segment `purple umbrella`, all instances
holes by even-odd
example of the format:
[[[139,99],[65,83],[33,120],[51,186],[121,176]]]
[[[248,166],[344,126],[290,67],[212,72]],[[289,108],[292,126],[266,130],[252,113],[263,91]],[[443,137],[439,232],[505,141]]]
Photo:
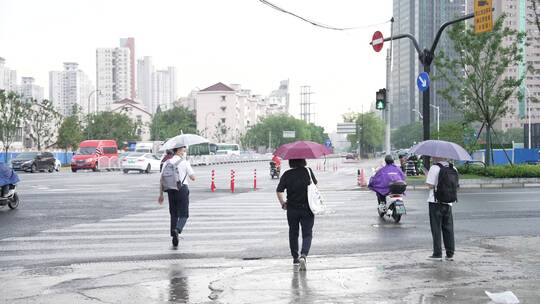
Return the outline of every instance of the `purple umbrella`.
[[[463,148],[461,146],[454,143],[445,141],[437,140],[428,140],[419,143],[411,148],[409,151],[409,153],[449,159],[456,160],[462,160],[466,161],[472,159],[468,152]]]
[[[308,141],[298,141],[291,143],[282,145],[276,150],[274,154],[284,159],[315,159],[325,155],[332,154],[331,150],[323,145],[314,142]]]

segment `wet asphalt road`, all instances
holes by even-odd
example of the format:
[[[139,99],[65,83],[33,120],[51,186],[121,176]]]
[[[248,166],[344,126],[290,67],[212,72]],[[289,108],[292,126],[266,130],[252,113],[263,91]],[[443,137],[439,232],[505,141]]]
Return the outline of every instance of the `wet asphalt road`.
[[[171,250],[167,230],[167,209],[156,204],[158,174],[123,174],[119,172],[98,172],[21,174],[20,194],[21,202],[19,209],[12,211],[5,207],[0,210],[0,266],[5,267],[44,265],[68,265],[81,262],[155,260],[181,257],[198,258],[226,257],[233,259],[252,259],[288,256],[287,229],[284,212],[279,209],[274,192],[278,181],[269,179],[267,162],[195,167],[198,180],[191,185],[191,217],[185,232],[184,240],[179,250]],[[322,190],[331,213],[316,219],[312,255],[332,255],[426,248],[430,248],[429,220],[427,216],[426,191],[409,191],[406,200],[408,213],[399,224],[378,219],[374,194],[357,189],[355,172],[358,167],[372,164],[344,164],[339,161],[333,161],[326,172],[316,171]],[[540,204],[538,188],[525,189],[463,190],[460,194],[460,202],[453,207],[458,255],[460,245],[464,246],[476,238],[486,236],[515,236],[540,235]],[[230,169],[236,169],[236,193],[232,195],[228,189]],[[217,193],[210,192],[210,169],[216,169]],[[252,191],[254,168],[258,175],[258,191]]]

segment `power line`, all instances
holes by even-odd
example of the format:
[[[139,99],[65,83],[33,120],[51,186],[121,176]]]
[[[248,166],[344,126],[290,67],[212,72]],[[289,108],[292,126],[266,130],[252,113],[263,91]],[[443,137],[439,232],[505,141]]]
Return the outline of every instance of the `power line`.
[[[323,24],[319,22],[313,21],[304,17],[298,15],[292,12],[286,10],[268,1],[264,0],[258,0],[262,3],[276,10],[293,16],[313,25],[319,27],[326,29],[340,31],[355,30],[368,28],[376,26],[379,26],[390,22],[390,20],[376,24],[354,27],[349,27],[341,28]]]

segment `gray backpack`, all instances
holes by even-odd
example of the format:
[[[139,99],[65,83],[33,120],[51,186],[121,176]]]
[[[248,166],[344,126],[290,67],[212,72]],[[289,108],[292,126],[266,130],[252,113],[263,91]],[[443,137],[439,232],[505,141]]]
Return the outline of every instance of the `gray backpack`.
[[[161,179],[161,184],[164,191],[171,190],[180,190],[182,185],[185,180],[181,181],[178,173],[178,164],[184,160],[182,159],[173,164],[170,160],[166,162],[162,170]]]

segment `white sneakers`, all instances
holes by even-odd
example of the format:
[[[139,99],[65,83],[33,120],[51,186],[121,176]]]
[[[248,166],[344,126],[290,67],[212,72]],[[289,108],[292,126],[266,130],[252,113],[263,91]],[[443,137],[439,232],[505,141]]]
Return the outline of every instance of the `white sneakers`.
[[[302,256],[298,258],[299,262],[300,266],[299,265],[299,270],[304,271],[306,270],[306,257],[304,256]]]

